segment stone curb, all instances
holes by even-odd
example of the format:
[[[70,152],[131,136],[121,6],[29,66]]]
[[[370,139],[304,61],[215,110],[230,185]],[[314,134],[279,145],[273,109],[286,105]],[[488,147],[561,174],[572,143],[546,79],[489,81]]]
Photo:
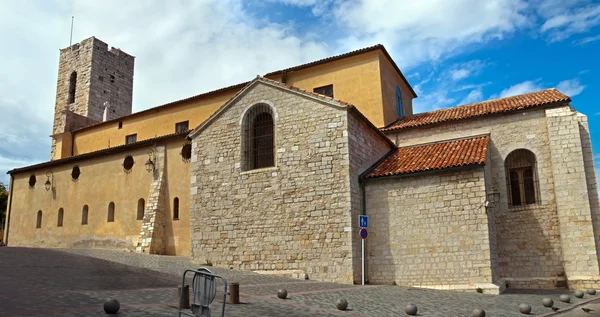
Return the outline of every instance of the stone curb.
[[[543,317],[556,316],[570,311],[581,306],[583,306],[592,302],[600,300],[600,298],[596,297],[598,298],[592,298],[563,309],[559,310],[555,312],[551,312],[540,315],[536,315],[539,317]]]

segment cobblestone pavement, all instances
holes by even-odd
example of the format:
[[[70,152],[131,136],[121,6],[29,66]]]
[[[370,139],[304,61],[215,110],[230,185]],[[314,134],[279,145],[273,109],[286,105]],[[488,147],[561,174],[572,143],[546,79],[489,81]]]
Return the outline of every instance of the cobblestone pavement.
[[[159,256],[107,250],[51,249],[18,248],[2,247],[0,251],[0,316],[106,316],[102,308],[104,300],[110,297],[118,299],[122,305],[118,316],[177,316],[177,287],[181,282],[181,275],[185,269],[197,268],[203,265],[185,257]],[[534,315],[552,313],[550,309],[542,307],[541,300],[544,296],[554,298],[556,308],[565,308],[594,298],[588,295],[581,299],[573,297],[570,305],[558,301],[559,291],[534,292],[523,292],[498,295],[431,290],[380,285],[358,286],[300,280],[221,268],[211,268],[216,273],[225,276],[229,282],[239,282],[241,305],[226,305],[226,316],[284,316],[288,317],[325,316],[405,316],[404,306],[411,302],[418,306],[420,316],[471,316],[473,308],[484,308],[488,316],[524,316],[518,312],[518,305],[523,302],[532,305]],[[588,314],[577,308],[559,316],[598,316],[595,311]],[[334,302],[340,298],[345,298],[349,303],[348,311],[337,311]],[[278,299],[275,294],[279,288],[286,288],[290,294],[287,300]],[[593,302],[584,306],[600,311],[600,304]],[[212,316],[220,316],[215,305]]]

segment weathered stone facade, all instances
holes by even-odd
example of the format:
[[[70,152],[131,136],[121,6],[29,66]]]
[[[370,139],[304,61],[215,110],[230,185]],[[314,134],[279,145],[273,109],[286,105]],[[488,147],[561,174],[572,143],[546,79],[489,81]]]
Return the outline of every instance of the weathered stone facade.
[[[154,170],[151,171],[153,179],[150,185],[150,190],[144,212],[144,215],[137,247],[135,252],[148,252],[154,254],[165,254],[166,237],[164,232],[166,213],[165,199],[166,181],[165,172],[166,166],[165,162],[166,150],[165,146],[158,146],[151,150],[154,152]]]
[[[256,81],[231,104],[225,106],[206,127],[201,127],[193,138],[191,206],[192,210],[192,256],[202,261],[206,260],[218,265],[254,270],[302,270],[312,279],[352,283],[355,279],[353,253],[356,249],[352,235],[353,218],[357,218],[360,203],[357,176],[391,147],[381,135],[360,130],[364,128],[357,117],[337,102],[290,90],[271,83]],[[260,103],[269,105],[273,109],[275,126],[276,167],[245,171],[241,169],[242,116],[249,108]],[[351,150],[363,151],[359,156],[350,160],[349,143],[353,143]],[[376,151],[365,151],[365,146],[372,146]],[[349,125],[357,129],[350,132]]]
[[[497,256],[497,276],[494,280],[513,288],[530,287],[551,288],[562,285],[567,279],[570,286],[582,280],[593,280],[598,274],[596,245],[592,228],[592,216],[597,214],[597,194],[594,175],[588,172],[593,169],[589,138],[579,132],[585,131],[584,116],[575,112],[568,106],[559,106],[549,109],[531,110],[441,124],[420,128],[402,130],[388,135],[400,146],[405,146],[488,133],[491,139],[486,170],[487,191],[493,186],[500,192],[500,204],[487,210],[496,227],[490,229],[491,251],[496,250],[492,257]],[[510,153],[517,149],[527,149],[536,155],[537,186],[540,196],[539,203],[525,207],[511,208],[508,203],[505,160]],[[572,197],[580,197],[576,203]],[[567,200],[559,203],[560,197]]]
[[[69,111],[78,115],[86,117],[96,122],[102,122],[106,101],[110,105],[107,120],[131,114],[132,110],[132,99],[134,64],[134,57],[114,48],[109,49],[107,44],[95,38],[91,37],[81,42],[60,50],[60,55],[56,95],[55,112],[53,131],[53,135],[70,132],[68,128],[70,124],[63,119],[63,111]],[[55,157],[56,138],[52,138],[51,159]],[[71,101],[69,95],[75,93]],[[72,87],[71,80],[77,83]]]
[[[457,171],[383,179],[368,180],[365,185],[367,206],[367,212],[370,218],[370,234],[367,241],[368,253],[369,282],[390,284],[394,282],[400,285],[446,289],[461,289],[490,288],[492,281],[488,220],[485,210],[485,191],[484,168],[477,166]]]

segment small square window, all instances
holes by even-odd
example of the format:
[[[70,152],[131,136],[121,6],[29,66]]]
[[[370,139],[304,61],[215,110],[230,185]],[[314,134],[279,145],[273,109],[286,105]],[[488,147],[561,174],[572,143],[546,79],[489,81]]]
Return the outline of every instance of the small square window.
[[[182,122],[176,123],[175,132],[178,133],[186,131],[190,130],[189,129],[189,121],[186,121]]]
[[[334,94],[333,93],[333,84],[325,86],[315,88],[314,87],[313,92],[333,98]]]
[[[135,143],[137,140],[137,134],[133,134],[131,135],[127,135],[126,138],[126,144],[128,144]]]

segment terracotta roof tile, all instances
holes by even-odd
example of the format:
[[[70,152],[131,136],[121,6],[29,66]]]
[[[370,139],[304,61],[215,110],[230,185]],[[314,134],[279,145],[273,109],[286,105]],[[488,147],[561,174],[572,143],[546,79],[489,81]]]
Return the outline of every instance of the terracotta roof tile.
[[[489,142],[489,135],[483,135],[470,138],[453,140],[435,143],[398,148],[379,163],[370,171],[363,178],[373,178],[420,172],[480,164],[484,164],[486,160],[487,149]]]
[[[492,114],[508,112],[550,104],[562,102],[571,102],[570,98],[557,90],[553,88],[535,92],[503,98],[475,103],[463,105],[451,108],[438,110],[430,112],[417,114],[402,118],[387,127],[382,129],[382,131],[391,131],[457,120]]]

